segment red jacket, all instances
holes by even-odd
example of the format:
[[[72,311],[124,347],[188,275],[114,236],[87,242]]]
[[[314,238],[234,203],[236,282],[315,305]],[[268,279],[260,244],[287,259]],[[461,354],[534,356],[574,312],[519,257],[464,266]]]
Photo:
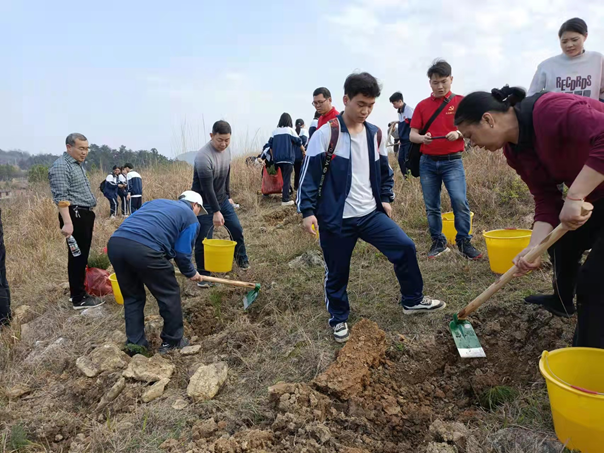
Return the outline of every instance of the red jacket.
[[[320,129],[323,125],[327,123],[331,120],[337,117],[339,113],[334,106],[332,109],[327,113],[319,117],[318,122],[317,129]]]
[[[514,168],[528,186],[535,200],[535,220],[549,223],[554,227],[559,224],[559,215],[563,205],[562,194],[557,186],[563,182],[569,188],[585,164],[600,173],[604,174],[604,103],[590,98],[563,93],[546,93],[532,96],[527,98],[515,107],[519,123],[519,141],[517,145],[509,144],[504,148],[504,153],[510,166]],[[589,202],[604,198],[604,183],[596,188],[588,198]]]

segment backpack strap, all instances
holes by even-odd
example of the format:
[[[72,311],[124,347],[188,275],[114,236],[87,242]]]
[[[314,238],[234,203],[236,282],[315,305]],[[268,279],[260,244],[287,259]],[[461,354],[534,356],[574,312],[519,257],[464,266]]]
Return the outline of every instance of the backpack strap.
[[[377,133],[377,137],[378,151],[381,146],[382,138],[382,130],[378,127]]]
[[[329,145],[326,153],[325,160],[321,177],[319,184],[318,191],[318,198],[319,200],[322,194],[322,190],[326,175],[334,155],[335,150],[339,138],[340,128],[339,123],[337,117],[329,121],[330,127],[331,132]]]

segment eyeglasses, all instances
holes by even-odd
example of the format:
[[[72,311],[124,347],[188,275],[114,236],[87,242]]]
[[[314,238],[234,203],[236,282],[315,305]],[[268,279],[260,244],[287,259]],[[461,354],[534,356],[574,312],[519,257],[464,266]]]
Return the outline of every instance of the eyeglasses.
[[[327,100],[322,100],[324,101],[313,101],[311,104],[316,107],[322,106],[326,101],[327,103]]]

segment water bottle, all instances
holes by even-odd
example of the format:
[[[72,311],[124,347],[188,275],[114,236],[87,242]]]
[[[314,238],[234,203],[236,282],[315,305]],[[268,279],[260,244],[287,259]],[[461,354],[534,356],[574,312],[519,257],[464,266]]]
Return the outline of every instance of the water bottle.
[[[73,256],[73,257],[77,257],[81,255],[81,252],[76,240],[75,239],[71,234],[67,239],[67,243],[71,252]]]

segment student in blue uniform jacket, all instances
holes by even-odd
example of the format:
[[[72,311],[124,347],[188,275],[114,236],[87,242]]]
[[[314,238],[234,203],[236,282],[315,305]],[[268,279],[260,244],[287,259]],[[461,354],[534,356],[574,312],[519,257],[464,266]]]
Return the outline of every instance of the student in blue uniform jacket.
[[[110,206],[110,217],[115,217],[118,208],[118,204],[119,176],[121,172],[119,166],[114,166],[111,173],[106,178],[103,189],[103,195],[109,200]]]

